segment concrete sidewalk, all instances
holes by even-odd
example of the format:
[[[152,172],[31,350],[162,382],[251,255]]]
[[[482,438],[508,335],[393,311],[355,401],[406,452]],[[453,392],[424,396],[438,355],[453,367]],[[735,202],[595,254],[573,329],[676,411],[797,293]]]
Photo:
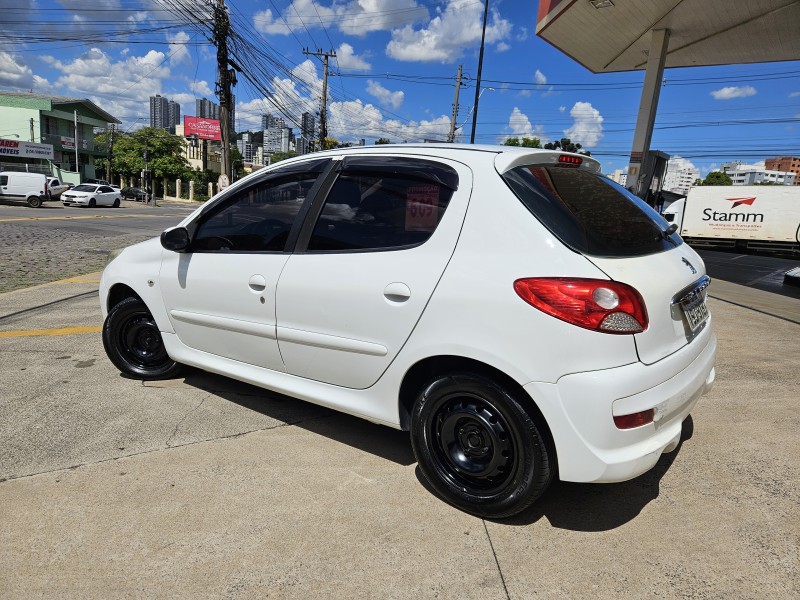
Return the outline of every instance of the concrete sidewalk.
[[[513,521],[487,522],[457,511],[435,497],[421,481],[409,445],[408,435],[196,370],[177,380],[148,383],[122,378],[105,357],[98,332],[28,335],[24,332],[101,326],[95,278],[81,279],[0,295],[0,367],[3,391],[0,410],[0,598],[360,598],[786,598],[800,595],[800,447],[797,403],[800,396],[800,325],[785,320],[793,308],[755,290],[761,313],[736,305],[754,301],[747,291],[714,284],[710,304],[720,345],[716,388],[702,400],[685,426],[685,438],[678,452],[663,456],[655,470],[633,481],[614,485],[554,484],[539,504]]]

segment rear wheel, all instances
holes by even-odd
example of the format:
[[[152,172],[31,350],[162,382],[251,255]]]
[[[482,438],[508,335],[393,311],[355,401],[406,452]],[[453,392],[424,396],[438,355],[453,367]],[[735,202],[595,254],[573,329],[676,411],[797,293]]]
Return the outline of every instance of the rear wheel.
[[[31,196],[27,198],[27,202],[30,207],[34,208],[38,208],[42,206],[42,201],[40,197],[38,196]]]
[[[516,514],[531,505],[544,491],[552,480],[554,455],[549,441],[512,393],[494,380],[466,373],[456,373],[438,377],[419,394],[413,409],[411,419],[411,441],[421,471],[432,487],[448,502],[465,511],[482,517],[501,518]]]
[[[115,198],[113,205],[114,208],[118,208],[120,205],[120,200],[119,198]]]
[[[162,336],[152,315],[145,304],[137,298],[125,298],[111,309],[104,323],[102,336],[104,347],[109,358],[120,371],[129,376],[146,379],[165,379],[177,376],[183,367],[169,357],[164,346]]]

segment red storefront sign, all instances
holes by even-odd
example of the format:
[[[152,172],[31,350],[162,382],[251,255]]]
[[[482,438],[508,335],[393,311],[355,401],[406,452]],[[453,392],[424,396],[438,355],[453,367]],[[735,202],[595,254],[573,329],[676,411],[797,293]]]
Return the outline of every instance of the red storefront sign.
[[[184,116],[184,136],[196,135],[201,139],[221,141],[221,132],[220,121],[216,120],[196,117]]]

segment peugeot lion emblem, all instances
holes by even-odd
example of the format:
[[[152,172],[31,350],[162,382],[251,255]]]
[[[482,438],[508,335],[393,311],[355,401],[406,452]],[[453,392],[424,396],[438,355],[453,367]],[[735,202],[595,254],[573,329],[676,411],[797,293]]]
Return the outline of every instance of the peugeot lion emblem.
[[[690,269],[692,274],[696,274],[697,272],[696,268],[691,264],[689,260],[684,257],[683,256],[682,261],[689,269]]]

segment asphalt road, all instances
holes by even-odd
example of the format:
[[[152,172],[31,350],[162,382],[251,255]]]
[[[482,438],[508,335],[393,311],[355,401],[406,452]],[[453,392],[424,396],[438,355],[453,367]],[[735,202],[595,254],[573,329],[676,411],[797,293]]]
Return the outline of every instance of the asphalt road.
[[[708,274],[713,278],[738,284],[778,294],[792,298],[800,299],[800,287],[784,284],[784,274],[791,269],[800,267],[800,258],[789,258],[760,254],[745,254],[704,249],[696,249],[705,262]]]

